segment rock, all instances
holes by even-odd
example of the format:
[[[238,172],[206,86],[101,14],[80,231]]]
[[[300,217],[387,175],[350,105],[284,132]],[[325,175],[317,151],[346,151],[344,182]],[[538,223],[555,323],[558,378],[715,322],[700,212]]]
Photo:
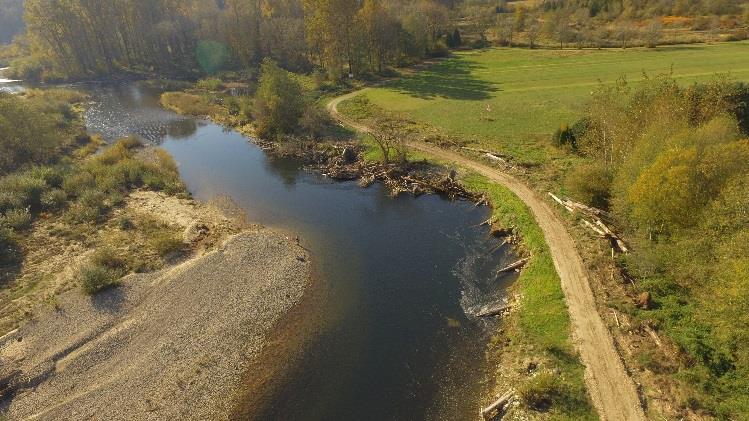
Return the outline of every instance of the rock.
[[[210,231],[208,227],[204,224],[198,222],[194,222],[185,229],[183,234],[183,238],[186,243],[190,244],[194,243],[198,241],[203,237]]]
[[[643,293],[639,295],[636,301],[636,306],[644,310],[648,310],[651,308],[652,304],[652,300],[651,296],[649,292],[643,292]]]

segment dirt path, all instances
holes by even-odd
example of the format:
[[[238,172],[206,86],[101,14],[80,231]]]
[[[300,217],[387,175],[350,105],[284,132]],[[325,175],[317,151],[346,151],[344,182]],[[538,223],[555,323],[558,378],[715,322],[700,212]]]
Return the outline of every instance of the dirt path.
[[[627,373],[613,343],[613,339],[598,312],[586,269],[572,239],[562,222],[547,203],[521,181],[493,167],[473,160],[451,151],[421,143],[410,143],[409,147],[478,173],[510,189],[531,209],[548,243],[556,269],[560,277],[572,323],[574,341],[586,368],[585,378],[589,393],[602,420],[644,420],[645,416],[634,383]],[[371,129],[340,114],[337,109],[340,103],[363,93],[365,89],[336,98],[328,104],[329,113],[339,121],[361,132],[368,133]]]

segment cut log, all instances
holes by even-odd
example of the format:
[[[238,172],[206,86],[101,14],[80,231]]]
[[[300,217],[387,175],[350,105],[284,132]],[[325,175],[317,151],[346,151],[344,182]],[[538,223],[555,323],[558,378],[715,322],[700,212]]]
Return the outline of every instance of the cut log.
[[[492,404],[481,411],[481,415],[484,420],[490,420],[492,414],[502,411],[504,407],[508,404],[515,394],[511,391],[505,394]]]
[[[549,192],[548,194],[558,203],[567,209],[568,212],[573,213],[574,213],[574,209],[568,206],[565,202],[555,195],[553,193]]]
[[[601,237],[604,238],[607,236],[605,232],[596,227],[595,225],[590,222],[586,220],[582,220],[583,224],[592,230]]]
[[[476,314],[476,317],[485,318],[497,316],[502,315],[506,311],[510,310],[512,306],[509,304],[504,304],[483,310]]]
[[[528,258],[524,258],[505,267],[497,271],[497,273],[501,273],[508,272],[521,268],[527,264],[529,260]]]

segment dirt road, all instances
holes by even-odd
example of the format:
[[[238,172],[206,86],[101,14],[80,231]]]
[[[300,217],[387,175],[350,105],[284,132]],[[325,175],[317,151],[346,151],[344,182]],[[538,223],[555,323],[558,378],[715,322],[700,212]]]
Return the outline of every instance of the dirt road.
[[[572,239],[561,220],[557,217],[547,202],[522,182],[492,166],[475,161],[452,151],[421,143],[410,143],[409,147],[478,173],[510,189],[530,208],[545,236],[557,271],[560,277],[572,323],[574,341],[586,368],[585,377],[587,388],[600,417],[604,420],[645,420],[645,416],[634,383],[627,373],[613,343],[613,339],[598,312],[586,269]],[[329,113],[339,121],[361,132],[370,133],[369,128],[340,114],[337,108],[340,103],[363,93],[365,89],[336,98],[328,104]]]

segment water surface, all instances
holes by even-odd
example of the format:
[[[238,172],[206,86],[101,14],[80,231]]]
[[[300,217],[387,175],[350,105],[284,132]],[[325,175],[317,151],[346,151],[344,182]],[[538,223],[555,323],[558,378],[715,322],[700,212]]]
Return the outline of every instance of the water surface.
[[[315,319],[315,337],[304,348],[302,357],[290,370],[289,380],[276,394],[252,411],[256,419],[283,420],[460,420],[476,418],[480,397],[489,385],[484,350],[493,325],[469,316],[478,307],[504,299],[504,289],[513,278],[496,278],[492,272],[514,257],[493,238],[479,224],[490,216],[488,209],[435,196],[390,198],[379,183],[365,190],[350,182],[336,182],[304,169],[294,160],[272,159],[238,133],[201,120],[183,117],[159,108],[156,94],[133,85],[92,87],[92,103],[86,117],[90,130],[111,139],[133,133],[164,147],[174,156],[189,190],[197,199],[206,201],[227,194],[246,211],[250,221],[296,234],[313,255],[324,298],[317,306],[322,317]]]

